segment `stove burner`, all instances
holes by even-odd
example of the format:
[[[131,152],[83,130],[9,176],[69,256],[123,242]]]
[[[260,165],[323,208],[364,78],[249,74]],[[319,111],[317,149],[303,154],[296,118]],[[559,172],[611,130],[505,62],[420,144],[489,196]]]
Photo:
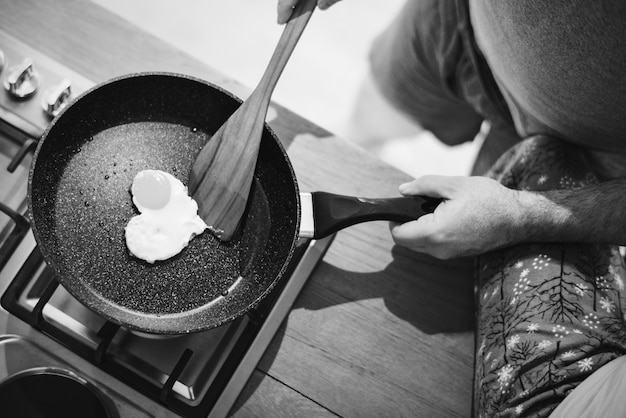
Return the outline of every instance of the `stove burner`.
[[[114,418],[105,404],[106,400],[97,389],[71,371],[59,368],[35,368],[18,373],[0,382],[0,403],[3,417],[10,418],[30,417],[31,418],[72,417]]]

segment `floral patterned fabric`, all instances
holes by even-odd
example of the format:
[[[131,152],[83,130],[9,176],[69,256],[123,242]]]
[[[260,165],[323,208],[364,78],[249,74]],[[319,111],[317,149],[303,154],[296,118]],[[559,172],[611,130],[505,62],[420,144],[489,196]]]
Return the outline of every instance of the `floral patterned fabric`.
[[[598,244],[524,244],[486,254],[478,259],[478,287],[477,291],[478,323],[474,396],[474,413],[476,417],[548,416],[568,394],[592,373],[603,365],[626,353],[626,326],[622,309],[624,293],[625,267],[618,247]],[[488,175],[510,188],[537,191],[572,188],[594,184],[597,180],[580,149],[551,138],[536,136],[523,141],[500,158]]]

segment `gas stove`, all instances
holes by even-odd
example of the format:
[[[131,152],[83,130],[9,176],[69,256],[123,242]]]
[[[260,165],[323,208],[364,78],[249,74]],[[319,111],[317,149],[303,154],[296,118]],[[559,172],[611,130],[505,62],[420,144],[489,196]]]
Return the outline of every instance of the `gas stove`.
[[[16,404],[15,416],[31,416],[37,413],[37,408],[63,408],[63,402],[90,412],[86,416],[121,417],[225,417],[233,406],[306,281],[332,241],[332,237],[320,240],[301,239],[287,273],[272,293],[254,310],[220,327],[207,331],[177,336],[161,336],[138,333],[107,321],[78,302],[60,285],[38,249],[27,220],[27,181],[33,151],[45,128],[62,107],[78,94],[93,86],[93,82],[0,30],[0,160],[0,368],[0,400],[5,414],[7,402]]]

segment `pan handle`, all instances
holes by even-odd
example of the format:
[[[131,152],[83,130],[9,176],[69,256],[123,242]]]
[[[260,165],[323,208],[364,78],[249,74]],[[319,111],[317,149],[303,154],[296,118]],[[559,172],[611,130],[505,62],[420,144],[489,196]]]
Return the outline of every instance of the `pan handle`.
[[[385,220],[403,223],[411,221],[434,211],[441,201],[441,199],[419,196],[413,196],[393,198],[372,199],[340,195],[324,192],[315,192],[311,193],[301,193],[302,217],[300,236],[316,239],[322,238],[352,225],[370,221]]]

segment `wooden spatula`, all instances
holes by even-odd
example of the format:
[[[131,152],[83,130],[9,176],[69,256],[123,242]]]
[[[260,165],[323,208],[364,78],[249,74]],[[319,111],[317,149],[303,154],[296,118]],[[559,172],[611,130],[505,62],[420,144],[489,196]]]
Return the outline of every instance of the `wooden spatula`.
[[[189,191],[199,206],[199,214],[217,237],[224,241],[230,240],[236,231],[245,210],[253,178],[263,130],[264,123],[272,92],[316,5],[318,0],[300,0],[285,27],[280,39],[260,82],[249,97],[212,137],[198,155],[191,169],[189,179]]]

